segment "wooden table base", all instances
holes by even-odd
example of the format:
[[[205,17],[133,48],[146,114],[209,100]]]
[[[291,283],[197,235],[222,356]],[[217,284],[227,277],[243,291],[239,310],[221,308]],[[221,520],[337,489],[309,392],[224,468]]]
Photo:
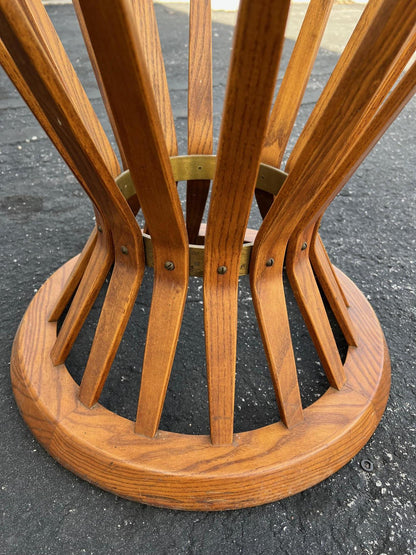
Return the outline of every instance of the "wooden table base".
[[[304,421],[288,429],[280,422],[252,431],[235,434],[232,445],[212,446],[209,436],[180,434],[161,431],[152,439],[135,434],[133,422],[114,414],[98,404],[88,409],[78,399],[79,388],[63,364],[54,366],[49,355],[56,338],[56,324],[47,320],[77,259],[75,258],[64,265],[46,282],[33,299],[22,321],[14,343],[11,366],[13,390],[22,415],[32,432],[48,452],[65,467],[90,482],[123,497],[153,505],[186,510],[220,510],[254,506],[286,497],[301,491],[325,479],[349,461],[366,443],[379,422],[386,404],[390,385],[390,362],[383,334],[372,308],[357,287],[337,269],[337,274],[350,304],[349,310],[357,335],[357,347],[350,347],[344,365],[347,383],[338,391],[330,387],[325,394],[304,411]]]

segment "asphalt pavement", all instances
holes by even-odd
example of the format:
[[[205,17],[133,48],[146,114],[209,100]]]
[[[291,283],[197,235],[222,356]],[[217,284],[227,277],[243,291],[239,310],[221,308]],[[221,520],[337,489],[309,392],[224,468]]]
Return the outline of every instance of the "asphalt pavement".
[[[66,471],[41,448],[22,421],[10,389],[9,364],[12,342],[19,323],[33,295],[54,270],[80,251],[93,226],[93,212],[85,195],[3,72],[0,76],[0,209],[1,243],[0,407],[2,452],[0,497],[1,515],[0,553],[7,555],[86,554],[200,554],[407,555],[416,554],[415,474],[415,392],[416,282],[415,245],[416,197],[415,98],[411,101],[326,213],[321,233],[333,262],[358,284],[375,309],[385,333],[392,362],[392,390],[386,412],[370,441],[345,467],[319,485],[287,499],[256,508],[216,513],[180,512],[141,505],[100,490]],[[206,389],[194,387],[203,359],[202,319],[200,301],[201,281],[193,280],[161,427],[181,432],[207,433]],[[276,419],[273,396],[265,365],[252,341],[259,341],[247,281],[242,279],[240,297],[240,332],[237,368],[236,427],[240,430],[256,427]],[[170,4],[157,9],[181,154],[186,152],[187,23],[183,7]],[[108,407],[130,418],[134,413],[142,347],[137,340],[137,330],[149,305],[149,294],[139,297],[102,401]],[[50,5],[47,9],[94,106],[110,136],[110,130],[71,5]],[[214,89],[214,128],[217,141],[233,30],[233,14],[215,13],[213,25]],[[295,313],[291,325],[304,382],[310,385],[303,402],[310,402],[325,389],[325,380],[301,319]],[[338,58],[339,46],[323,43],[299,115],[291,146],[311,111]],[[99,303],[86,323],[84,337],[77,342],[68,361],[69,369],[78,380],[99,311]],[[345,35],[345,26],[357,16],[357,6],[336,6],[340,37]],[[279,82],[293,46],[292,36],[288,33]],[[250,225],[259,226],[259,214],[253,209]],[[146,273],[144,289],[150,291],[152,274]],[[371,471],[360,463],[365,459],[374,463]]]

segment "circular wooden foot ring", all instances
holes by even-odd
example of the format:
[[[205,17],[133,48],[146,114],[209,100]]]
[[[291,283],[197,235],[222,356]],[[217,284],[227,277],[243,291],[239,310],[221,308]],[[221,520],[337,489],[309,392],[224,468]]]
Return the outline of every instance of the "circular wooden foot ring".
[[[223,510],[259,505],[297,493],[323,480],[348,462],[368,440],[379,422],[386,404],[390,385],[390,364],[383,334],[377,319],[369,304],[359,290],[345,275],[338,271],[338,276],[349,300],[351,317],[358,335],[358,347],[350,347],[345,364],[347,383],[339,392],[331,388],[319,399],[304,411],[304,421],[289,430],[280,422],[252,431],[236,434],[232,445],[212,447],[209,437],[160,432],[155,439],[135,435],[133,422],[114,414],[100,405],[88,409],[79,402],[77,386],[64,365],[53,366],[49,354],[56,337],[56,323],[48,322],[48,316],[75,262],[74,258],[58,270],[37,293],[24,316],[14,342],[11,365],[12,382],[15,396],[23,417],[34,435],[50,454],[64,466],[86,480],[118,495],[152,505],[188,510]]]

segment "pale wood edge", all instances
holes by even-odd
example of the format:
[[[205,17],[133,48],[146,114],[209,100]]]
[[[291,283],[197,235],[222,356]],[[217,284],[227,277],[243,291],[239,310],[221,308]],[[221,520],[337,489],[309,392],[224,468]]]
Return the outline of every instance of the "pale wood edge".
[[[345,364],[347,383],[340,392],[331,388],[317,401],[304,411],[305,421],[290,430],[277,423],[253,431],[235,434],[233,445],[213,447],[208,437],[159,432],[154,440],[134,434],[134,422],[113,414],[99,404],[89,410],[78,401],[78,387],[63,365],[53,366],[48,355],[56,336],[56,324],[47,321],[50,308],[56,301],[75,262],[76,257],[63,266],[46,282],[33,299],[22,321],[14,343],[11,364],[12,385],[21,414],[34,435],[50,454],[64,466],[81,477],[120,496],[152,505],[187,510],[221,510],[255,506],[290,496],[322,481],[347,463],[366,443],[376,428],[386,406],[390,385],[390,365],[388,352],[380,325],[368,302],[354,284],[337,269],[337,274],[351,304],[350,312],[359,334],[357,347],[350,347]]]

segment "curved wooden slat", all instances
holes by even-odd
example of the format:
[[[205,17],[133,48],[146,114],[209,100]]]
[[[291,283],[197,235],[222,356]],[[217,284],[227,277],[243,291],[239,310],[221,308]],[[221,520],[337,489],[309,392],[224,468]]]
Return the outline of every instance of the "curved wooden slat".
[[[136,428],[136,432],[152,437],[157,431],[177,343],[187,291],[188,275],[188,247],[184,220],[160,121],[140,41],[133,20],[132,6],[128,0],[115,3],[111,0],[102,0],[98,13],[93,2],[80,0],[80,5],[103,80],[136,191],[145,217],[151,229],[154,258],[154,285],[143,366]],[[117,59],[111,54],[118,49]],[[170,261],[174,266],[165,266]]]
[[[239,261],[253,196],[260,159],[262,142],[265,135],[283,41],[289,2],[274,3],[266,0],[255,2],[244,0],[240,5],[227,88],[211,201],[208,219],[205,246],[204,310],[211,434],[213,444],[231,443],[233,435],[234,393],[236,350],[238,278]]]
[[[308,225],[311,230],[315,220],[314,232],[303,238],[306,242],[310,241],[309,255],[315,272],[329,302],[346,340],[351,345],[355,345],[354,332],[347,309],[348,303],[339,285],[323,243],[318,234],[320,218],[314,211],[304,216],[304,221],[298,226],[299,230],[294,234],[304,235],[303,225]],[[368,123],[377,111],[409,61],[415,50],[416,44],[416,31],[407,40],[389,72],[380,85],[368,107],[354,131],[353,142],[358,140],[361,134],[366,132]],[[293,243],[295,251],[298,248]],[[310,221],[306,224],[308,220],[308,216]]]
[[[129,243],[129,256],[122,261],[116,260],[116,265],[121,263],[134,267],[137,273],[144,265],[144,253],[138,225],[125,200],[115,183],[105,160],[94,139],[90,134],[91,124],[85,121],[85,112],[78,112],[79,107],[73,98],[78,91],[70,88],[69,76],[63,78],[56,70],[56,59],[52,62],[52,50],[46,52],[43,42],[39,40],[38,34],[20,6],[10,0],[0,0],[0,31],[6,47],[13,56],[17,68],[43,113],[44,118],[64,147],[65,158],[76,175],[81,177],[81,183],[97,208],[97,222],[103,229],[76,295],[57,339],[53,352],[54,361],[62,360],[74,340],[81,321],[86,316],[85,309],[89,307],[98,287],[113,260],[113,244],[119,249],[123,244]],[[120,318],[128,319],[129,315],[128,310],[121,310]],[[121,283],[120,287],[130,291],[130,283]],[[114,318],[114,329],[110,333],[115,333],[117,322]],[[85,310],[76,311],[80,304]],[[93,268],[94,259],[99,261]],[[108,228],[113,231],[110,236]]]
[[[286,269],[292,289],[302,314],[326,375],[331,386],[340,390],[345,383],[346,379],[342,363],[327,314],[309,259],[309,245],[301,250],[305,243],[304,239],[307,234],[296,236],[296,245],[292,244],[293,238],[289,242],[286,258]]]
[[[80,28],[87,50],[94,73],[106,111],[110,122],[119,151],[122,162],[123,169],[127,169],[127,163],[122,146],[114,120],[110,105],[107,98],[105,89],[103,85],[102,80],[95,56],[85,24],[78,0],[73,0],[72,3],[77,16]]]
[[[167,150],[170,156],[176,156],[178,151],[175,127],[168,86],[156,17],[153,4],[153,0],[131,0],[132,18],[140,41],[142,53],[150,80],[159,117],[166,143]]]
[[[82,86],[57,34],[44,6],[40,0],[19,0],[20,5],[31,23],[32,28],[54,67],[56,72],[60,77],[67,94],[75,107],[96,147],[114,178],[120,174],[120,167],[117,158]]]
[[[349,302],[346,298],[330,260],[321,238],[315,229],[312,238],[309,256],[314,272],[335,317],[348,344],[352,346],[356,346],[356,334],[348,310]]]
[[[103,233],[98,236],[95,247],[84,273],[64,321],[58,334],[53,348],[51,354],[52,361],[56,365],[63,363],[67,357],[103,285],[109,271],[114,260],[114,255],[111,240],[107,233]]]
[[[329,260],[321,241],[317,239],[317,229],[321,215],[334,197],[346,182],[345,176],[339,177],[338,169],[343,167],[342,161],[333,170],[333,174],[338,175],[339,182],[337,185],[333,175],[328,181],[320,201],[315,203],[304,215],[288,245],[287,266],[289,275],[292,280],[295,293],[301,302],[305,296],[299,289],[303,280],[297,275],[302,266],[309,263],[298,261],[304,259],[308,252],[302,252],[298,246],[306,242],[312,263],[317,270],[329,301],[346,339],[349,344],[355,344],[354,335],[345,306],[339,296],[339,292]],[[355,169],[368,152],[368,143],[374,133],[371,127],[371,122],[385,99],[413,54],[416,46],[416,30],[408,38],[386,75],[382,80],[363,115],[348,140],[346,159],[348,164]],[[324,315],[315,318],[315,324],[319,327]],[[301,310],[307,318],[308,307],[301,304]],[[361,144],[364,150],[361,154],[357,147]],[[352,173],[350,168],[347,174],[349,179]],[[304,226],[310,230],[305,233]],[[390,103],[396,99],[395,94]],[[391,117],[387,117],[386,124],[388,120],[391,121]],[[400,98],[397,104],[401,105]],[[382,135],[377,133],[378,138]]]
[[[212,154],[213,144],[213,107],[212,74],[212,43],[211,20],[211,0],[191,0],[190,4],[189,27],[188,122],[188,154]],[[186,205],[186,220],[188,235],[190,243],[196,243],[209,191],[210,180],[191,180],[187,182]]]
[[[280,309],[272,306],[272,298],[261,294],[271,279],[276,280],[274,285],[280,292],[283,288],[281,275],[286,247],[289,239],[299,222],[308,211],[319,210],[319,196],[331,195],[331,187],[328,183],[328,176],[348,151],[348,141],[356,126],[370,105],[380,83],[411,33],[416,21],[416,7],[403,0],[383,0],[382,2],[369,4],[364,13],[362,20],[339,62],[301,137],[299,146],[290,166],[290,172],[262,225],[256,239],[252,256],[252,275],[253,299],[260,318],[266,318],[266,325],[272,327],[278,319]],[[273,272],[265,266],[265,261],[271,257],[278,263]],[[283,349],[282,345],[276,347],[276,356]],[[369,59],[373,60],[372,65],[367,64]]]
[[[261,161],[266,164],[276,167],[280,167],[306,88],[314,64],[333,3],[333,0],[311,0],[286,70],[271,113],[267,132],[262,152]]]
[[[272,110],[263,149],[261,161],[275,167],[280,167],[310,76],[334,0],[312,0],[309,5],[278,93]],[[262,217],[266,215],[273,201],[273,195],[260,190],[256,190],[256,198]]]
[[[57,321],[70,301],[80,282],[84,274],[96,245],[97,235],[97,228],[94,228],[81,253],[56,304],[49,317],[49,321]]]
[[[98,400],[122,338],[137,296],[143,276],[144,267],[137,268],[133,265],[121,263],[117,264],[118,258],[123,257],[123,253],[119,250],[116,254],[116,261],[94,338],[89,357],[80,386],[79,396],[81,401],[87,406],[93,406]],[[128,287],[120,286],[127,283]]]

